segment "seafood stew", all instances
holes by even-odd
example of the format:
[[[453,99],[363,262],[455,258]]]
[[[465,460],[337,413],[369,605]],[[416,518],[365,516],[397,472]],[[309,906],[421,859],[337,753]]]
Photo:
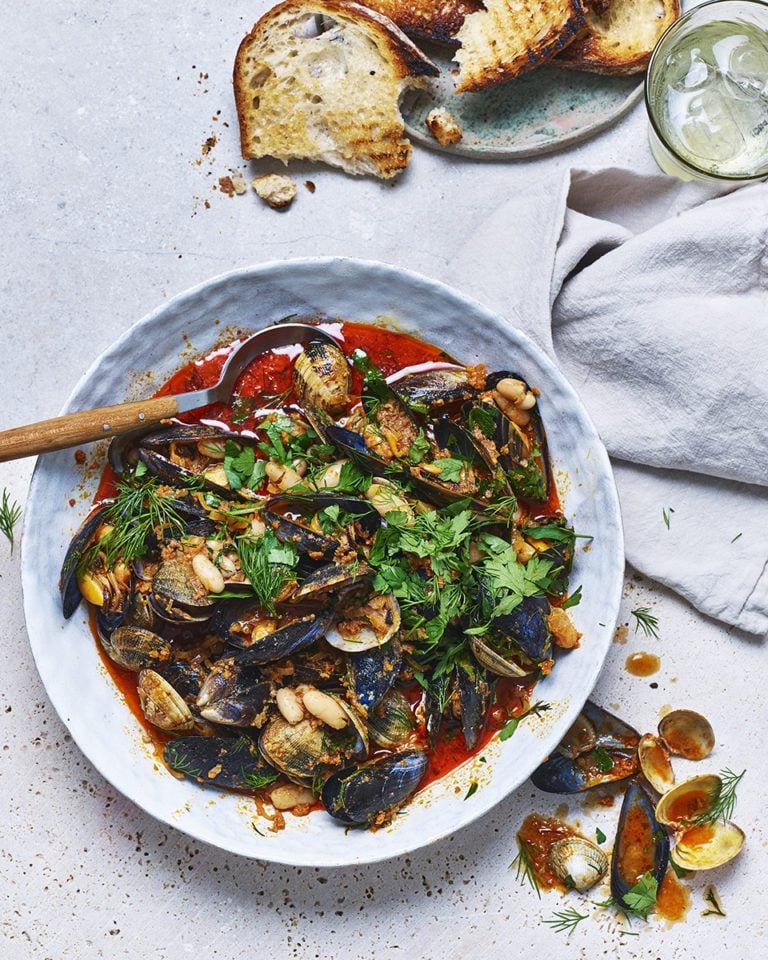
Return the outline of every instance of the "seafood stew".
[[[390,330],[345,323],[323,325],[337,341],[263,355],[244,372],[231,405],[205,409],[111,451],[122,476],[105,471],[96,507],[72,542],[62,570],[61,589],[65,616],[85,597],[113,676],[141,716],[171,770],[219,789],[254,792],[259,802],[300,815],[320,806],[344,825],[382,825],[419,789],[465,760],[527,707],[534,684],[554,667],[554,649],[578,646],[579,636],[569,618],[569,577],[575,534],[561,514],[535,387],[513,372],[462,367],[433,346]],[[160,393],[201,387],[214,380],[226,354],[220,351],[173,377]]]

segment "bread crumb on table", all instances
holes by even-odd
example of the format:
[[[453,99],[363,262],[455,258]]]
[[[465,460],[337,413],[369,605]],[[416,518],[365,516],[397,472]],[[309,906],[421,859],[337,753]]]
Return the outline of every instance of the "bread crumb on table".
[[[426,118],[426,125],[432,135],[441,145],[446,146],[457,143],[463,138],[462,128],[446,108],[433,108]]]
[[[274,174],[269,174],[252,180],[252,186],[258,196],[275,209],[283,208],[292,203],[296,196],[297,189],[293,180],[289,176]]]

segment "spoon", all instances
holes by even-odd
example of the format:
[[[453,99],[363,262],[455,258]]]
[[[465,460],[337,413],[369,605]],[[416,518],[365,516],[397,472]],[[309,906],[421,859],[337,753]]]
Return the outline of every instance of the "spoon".
[[[216,402],[228,403],[240,374],[257,356],[275,349],[297,344],[306,345],[313,341],[337,342],[316,326],[302,323],[284,323],[263,329],[245,340],[228,358],[215,385],[206,389],[82,411],[0,432],[0,462],[58,450],[107,437],[125,434]]]

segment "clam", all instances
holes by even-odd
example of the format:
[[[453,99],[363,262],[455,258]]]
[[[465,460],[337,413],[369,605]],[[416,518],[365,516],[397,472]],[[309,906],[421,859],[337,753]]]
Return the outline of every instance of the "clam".
[[[112,661],[127,670],[138,671],[144,668],[159,665],[171,659],[172,655],[172,647],[170,642],[152,631],[132,626],[119,626],[106,637],[100,633],[103,647]]]
[[[689,827],[676,833],[674,846],[671,855],[674,862],[680,867],[687,870],[699,870],[715,868],[724,864],[739,854],[745,841],[744,832],[735,824],[729,821],[716,821]]]
[[[339,347],[326,341],[310,341],[296,360],[294,366],[294,385],[297,393],[303,401],[333,416],[339,416],[349,404],[349,392],[351,388],[351,373],[347,359]]]
[[[609,861],[605,853],[593,843],[579,836],[572,836],[555,841],[550,847],[548,853],[549,864],[556,876],[570,887],[579,891],[586,891],[602,879],[608,871]]]
[[[380,647],[390,641],[400,628],[401,619],[399,605],[394,595],[374,593],[361,603],[341,603],[332,626],[326,630],[325,636],[328,643],[337,649],[350,653],[359,653],[376,647]]]
[[[295,724],[290,724],[281,716],[275,716],[264,728],[259,739],[259,748],[264,758],[292,781],[304,785],[311,785],[316,772],[320,769],[338,767],[346,760],[346,755],[335,740],[326,733],[327,729],[323,726],[317,726],[313,721],[305,720]]]
[[[322,798],[324,805],[331,816],[345,824],[359,826],[371,826],[376,823],[382,823],[416,791],[427,770],[428,758],[423,751],[408,750],[385,756],[360,766],[345,768],[333,774],[325,781],[322,791]]]
[[[641,771],[650,785],[659,793],[663,794],[670,790],[675,784],[675,776],[670,762],[667,748],[663,740],[650,734],[644,734],[638,745],[638,759]]]
[[[152,588],[155,598],[165,602],[166,610],[171,609],[169,604],[178,605],[193,612],[203,611],[212,606],[214,602],[208,595],[208,591],[195,574],[190,563],[180,560],[169,560],[162,563],[152,578]]]
[[[700,760],[705,758],[714,750],[715,740],[714,732],[708,720],[699,713],[689,710],[676,710],[667,714],[660,722],[658,728],[659,735],[665,742],[670,753],[692,760]]]
[[[656,806],[656,817],[662,823],[675,826],[692,823],[710,810],[720,794],[722,782],[718,775],[706,774],[691,778],[675,786],[662,795]]]
[[[558,745],[557,751],[570,759],[575,759],[579,756],[595,749],[597,745],[597,732],[594,725],[585,714],[581,712]]]
[[[138,674],[138,692],[141,708],[148,721],[158,728],[171,731],[191,729],[194,725],[194,718],[185,701],[167,681],[155,671],[146,668]]]
[[[368,719],[368,728],[371,741],[380,746],[392,749],[402,745],[410,739],[416,727],[416,722],[410,708],[410,704],[403,694],[396,690],[392,690],[384,698],[370,713]]]

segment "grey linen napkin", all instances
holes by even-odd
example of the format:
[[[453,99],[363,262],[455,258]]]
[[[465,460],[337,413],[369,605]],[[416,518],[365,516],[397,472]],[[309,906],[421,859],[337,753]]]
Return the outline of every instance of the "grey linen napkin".
[[[646,177],[612,167],[601,171],[565,173],[560,181],[543,183],[502,205],[467,238],[448,265],[451,281],[511,320],[556,360],[583,400],[611,455],[622,504],[627,558],[635,568],[679,592],[704,613],[755,634],[768,634],[768,184],[733,189],[682,183],[663,176]]]

